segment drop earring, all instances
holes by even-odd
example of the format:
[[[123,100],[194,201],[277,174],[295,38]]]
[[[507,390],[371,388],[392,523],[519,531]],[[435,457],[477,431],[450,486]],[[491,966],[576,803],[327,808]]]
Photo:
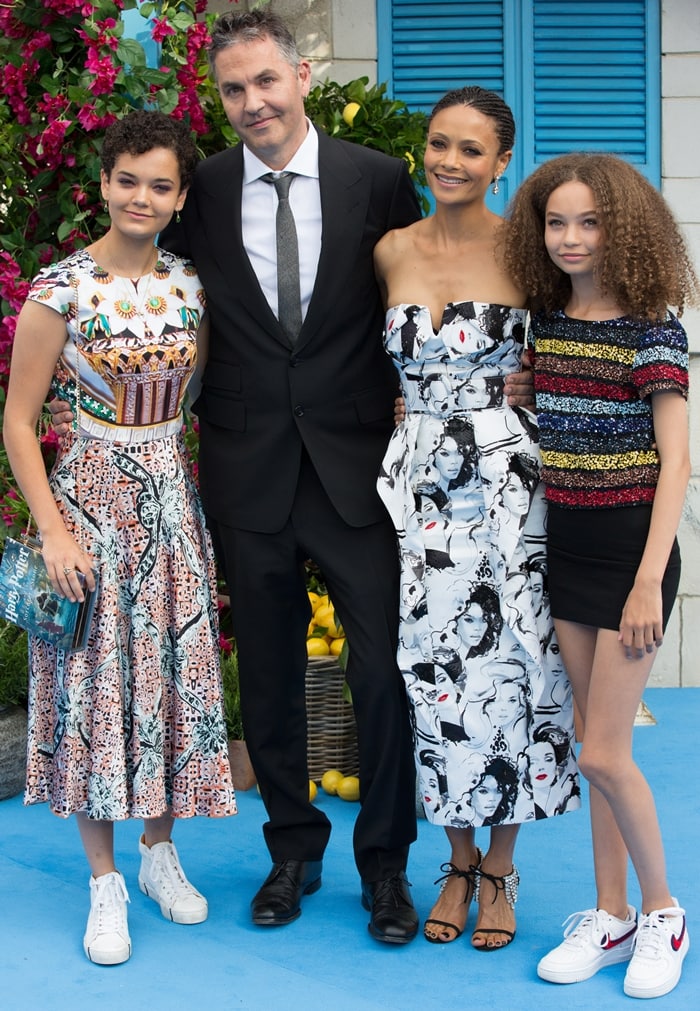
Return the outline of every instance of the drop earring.
[[[179,224],[181,220],[180,212],[179,209],[176,213],[175,220],[177,224]]]
[[[499,191],[499,175],[494,178],[492,190],[493,195],[498,195]]]

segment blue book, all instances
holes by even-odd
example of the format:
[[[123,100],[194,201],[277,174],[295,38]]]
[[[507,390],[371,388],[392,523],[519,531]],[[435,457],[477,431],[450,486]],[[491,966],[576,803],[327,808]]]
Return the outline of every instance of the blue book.
[[[26,630],[31,635],[37,636],[66,651],[77,651],[86,648],[91,619],[97,595],[97,584],[94,591],[90,591],[83,585],[85,599],[81,602],[72,601],[55,591],[47,572],[39,543],[31,538],[15,539],[7,538],[4,543],[0,574],[0,616]]]

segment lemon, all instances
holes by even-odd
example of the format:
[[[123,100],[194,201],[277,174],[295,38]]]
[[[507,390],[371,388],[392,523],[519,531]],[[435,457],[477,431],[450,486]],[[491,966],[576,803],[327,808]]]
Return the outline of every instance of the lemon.
[[[341,637],[331,639],[329,646],[330,654],[334,656],[339,656],[342,651],[343,647],[345,643],[345,637],[341,636]]]
[[[312,609],[312,613],[316,610],[319,605],[320,601],[320,595],[312,591],[307,591],[310,604]]]
[[[332,638],[338,638],[343,636],[344,632],[341,624],[336,619],[335,610],[332,603],[318,608],[314,615],[314,620],[317,625],[321,627],[325,627],[328,635]]]
[[[354,102],[347,103],[342,112],[342,117],[348,126],[352,127],[356,116],[361,107],[359,103]]]
[[[415,160],[411,152],[407,151],[404,154],[404,158],[408,164],[409,174],[413,173],[415,169]]]
[[[336,795],[338,786],[344,778],[343,773],[336,769],[326,770],[321,779],[321,785],[324,791],[331,795]]]
[[[358,801],[360,798],[360,785],[358,776],[349,776],[343,778],[337,786],[337,795],[343,799],[349,801]]]
[[[316,637],[310,637],[306,642],[308,656],[328,656],[330,651],[328,644],[324,638]]]
[[[309,798],[310,802],[314,801],[317,795],[317,788],[316,784],[313,780],[309,780]]]

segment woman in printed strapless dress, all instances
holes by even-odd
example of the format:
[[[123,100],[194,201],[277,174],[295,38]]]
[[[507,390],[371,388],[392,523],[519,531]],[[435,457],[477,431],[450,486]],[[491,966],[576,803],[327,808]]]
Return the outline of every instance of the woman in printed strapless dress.
[[[384,237],[375,250],[375,265],[387,306],[385,345],[399,372],[406,415],[392,437],[377,486],[396,527],[402,566],[401,624],[398,657],[411,704],[417,769],[426,818],[444,827],[452,850],[443,868],[442,889],[423,930],[432,943],[453,942],[464,930],[472,897],[480,906],[471,945],[487,952],[507,945],[514,937],[518,875],[513,859],[519,824],[579,807],[579,791],[575,761],[571,691],[557,651],[551,648],[552,627],[543,579],[545,507],[540,482],[536,423],[529,411],[509,407],[504,394],[505,376],[519,370],[527,323],[525,299],[498,263],[500,218],[485,207],[486,190],[500,178],[510,160],[515,128],[510,110],[497,94],[474,86],[447,94],[432,111],[424,167],[437,206],[434,216]],[[550,796],[537,788],[529,761],[543,725],[558,728],[559,759]],[[476,845],[475,829],[489,828],[489,844],[483,856]]]

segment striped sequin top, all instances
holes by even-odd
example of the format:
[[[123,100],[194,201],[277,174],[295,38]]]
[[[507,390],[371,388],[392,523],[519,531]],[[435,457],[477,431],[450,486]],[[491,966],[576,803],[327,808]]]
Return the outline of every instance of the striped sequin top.
[[[535,389],[543,465],[542,473],[548,501],[563,507],[580,508],[629,506],[652,502],[661,465],[655,447],[650,394],[662,390],[675,390],[688,397],[688,339],[682,326],[672,314],[658,323],[624,317],[603,321],[587,321],[570,318],[560,311],[550,315],[540,314],[533,318],[530,339],[534,347]]]

